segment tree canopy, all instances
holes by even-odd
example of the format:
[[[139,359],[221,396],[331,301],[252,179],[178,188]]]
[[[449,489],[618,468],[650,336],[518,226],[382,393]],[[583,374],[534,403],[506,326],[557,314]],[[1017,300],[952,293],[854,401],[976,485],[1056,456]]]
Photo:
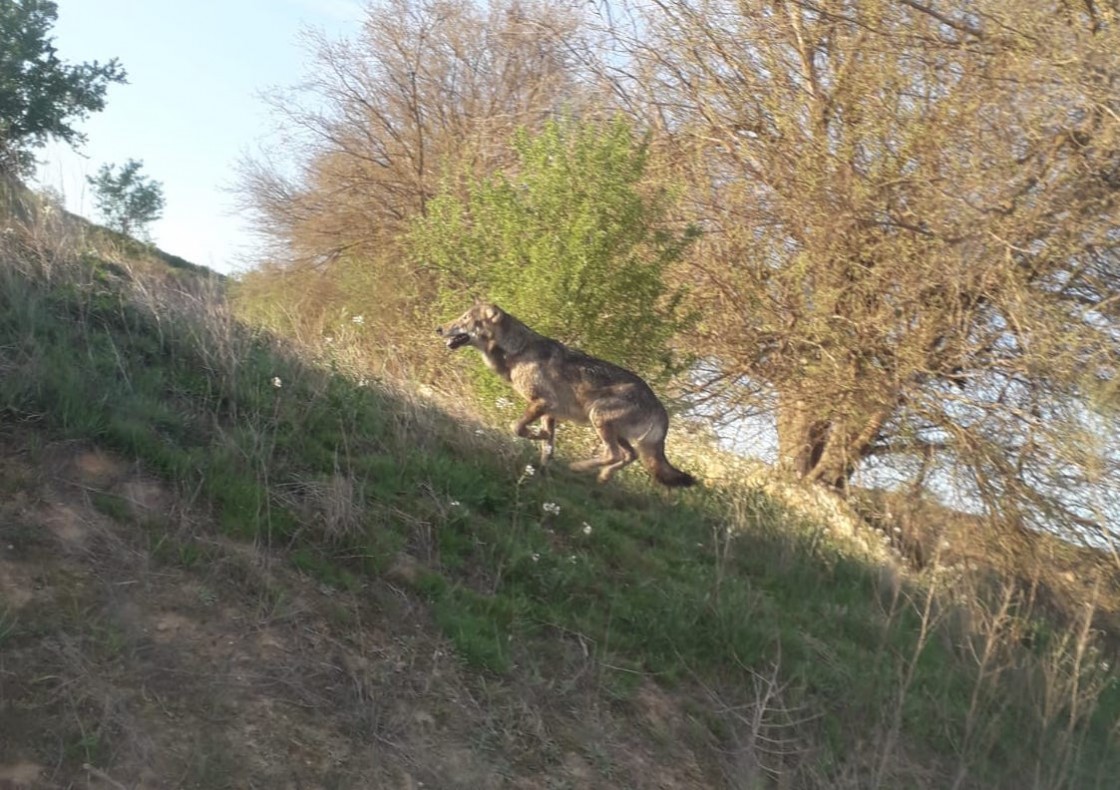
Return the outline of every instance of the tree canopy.
[[[165,202],[161,184],[140,173],[142,162],[130,159],[117,171],[116,165],[103,165],[96,176],[86,178],[94,190],[94,197],[99,211],[109,227],[127,235],[146,235],[147,225],[161,217]]]
[[[630,57],[624,74],[608,61],[601,66],[658,133],[671,178],[689,185],[685,211],[707,231],[691,262],[695,297],[705,316],[694,339],[710,352],[709,392],[718,388],[723,403],[766,407],[778,431],[780,458],[795,473],[842,490],[860,468],[887,463],[892,474],[921,485],[939,472],[994,508],[1031,520],[1100,526],[1108,519],[1099,496],[1117,489],[1115,414],[1101,394],[1120,368],[1120,36],[1115,9],[1103,4],[864,0],[827,6],[793,2],[734,3],[723,0],[685,0],[641,5],[641,35],[622,38]]]
[[[24,173],[34,164],[33,152],[53,136],[70,144],[81,143],[85,138],[75,127],[75,123],[104,108],[106,91],[110,84],[124,82],[127,74],[115,58],[106,63],[92,62],[71,65],[59,59],[49,33],[57,18],[57,4],[48,0],[0,0],[0,170]]]

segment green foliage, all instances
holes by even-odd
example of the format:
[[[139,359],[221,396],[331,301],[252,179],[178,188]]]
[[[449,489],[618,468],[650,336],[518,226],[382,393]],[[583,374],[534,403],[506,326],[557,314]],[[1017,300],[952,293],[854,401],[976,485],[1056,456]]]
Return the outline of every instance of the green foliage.
[[[57,4],[48,0],[0,0],[0,171],[25,172],[33,166],[32,150],[41,146],[52,136],[72,144],[82,142],[85,137],[74,128],[73,123],[103,109],[108,84],[126,82],[126,73],[115,58],[103,64],[96,61],[74,65],[67,64],[59,59],[48,33],[57,19]]]
[[[102,165],[96,177],[86,177],[94,190],[94,196],[98,209],[107,225],[112,229],[127,235],[147,235],[146,226],[161,217],[165,202],[161,183],[140,174],[142,162],[130,158],[117,173],[115,165]]]
[[[522,129],[514,140],[519,163],[510,173],[470,180],[461,196],[450,181],[413,226],[409,240],[419,264],[435,269],[441,277],[442,302],[448,311],[465,309],[464,291],[491,299],[541,333],[556,337],[597,356],[617,361],[655,378],[675,369],[668,343],[687,321],[677,306],[681,294],[667,285],[666,270],[682,257],[697,232],[691,228],[679,233],[666,229],[669,195],[642,188],[648,157],[646,141],[638,141],[625,119],[605,124],[553,121],[535,136]]]

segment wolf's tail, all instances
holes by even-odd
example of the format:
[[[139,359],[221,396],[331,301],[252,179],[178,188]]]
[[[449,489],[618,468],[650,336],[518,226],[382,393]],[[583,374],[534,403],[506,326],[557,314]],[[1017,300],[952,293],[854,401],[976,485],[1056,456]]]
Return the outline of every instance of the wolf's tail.
[[[639,454],[643,464],[652,476],[663,485],[671,487],[688,487],[696,484],[697,480],[691,475],[673,466],[667,459],[664,452],[664,438],[654,444],[639,445]]]

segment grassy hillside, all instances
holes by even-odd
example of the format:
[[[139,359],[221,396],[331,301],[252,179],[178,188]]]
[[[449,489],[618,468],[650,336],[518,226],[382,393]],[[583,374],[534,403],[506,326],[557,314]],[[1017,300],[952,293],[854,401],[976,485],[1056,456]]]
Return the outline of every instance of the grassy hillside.
[[[1092,600],[1074,617],[1047,616],[1030,595],[979,563],[951,567],[929,558],[921,574],[734,478],[679,494],[653,489],[638,470],[606,488],[558,468],[546,475],[531,469],[536,449],[508,439],[503,428],[441,407],[399,382],[367,380],[341,353],[308,349],[240,323],[225,303],[226,282],[84,225],[36,210],[11,213],[0,243],[0,532],[0,782],[103,786],[261,787],[292,776],[324,787],[977,787],[1113,787],[1120,768],[1120,685],[1094,626]]]

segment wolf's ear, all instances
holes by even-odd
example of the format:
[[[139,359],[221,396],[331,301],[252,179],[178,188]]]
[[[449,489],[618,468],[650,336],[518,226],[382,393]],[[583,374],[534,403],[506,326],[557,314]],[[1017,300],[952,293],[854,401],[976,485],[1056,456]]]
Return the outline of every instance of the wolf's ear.
[[[495,322],[501,317],[501,312],[499,308],[491,304],[487,304],[482,312],[483,319],[491,322]]]

